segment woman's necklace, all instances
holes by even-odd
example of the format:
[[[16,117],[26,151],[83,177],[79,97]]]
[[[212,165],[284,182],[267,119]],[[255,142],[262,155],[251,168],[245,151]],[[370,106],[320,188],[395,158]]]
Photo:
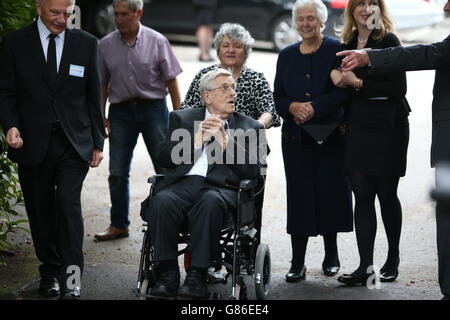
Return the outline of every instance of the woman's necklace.
[[[311,48],[305,48],[306,45],[305,42],[302,42],[300,46],[300,49],[301,53],[305,54],[309,54],[314,53],[319,49],[321,45],[323,40],[323,36],[321,36],[319,40],[318,44],[315,45]]]
[[[358,42],[361,43],[366,43],[368,40],[369,39],[363,40],[362,41],[358,35]]]

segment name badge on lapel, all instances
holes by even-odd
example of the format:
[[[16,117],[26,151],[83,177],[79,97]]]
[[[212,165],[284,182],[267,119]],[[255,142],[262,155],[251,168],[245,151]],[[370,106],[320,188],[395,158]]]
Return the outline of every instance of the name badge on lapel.
[[[69,75],[72,76],[83,78],[84,77],[84,73],[85,67],[76,65],[70,64]]]

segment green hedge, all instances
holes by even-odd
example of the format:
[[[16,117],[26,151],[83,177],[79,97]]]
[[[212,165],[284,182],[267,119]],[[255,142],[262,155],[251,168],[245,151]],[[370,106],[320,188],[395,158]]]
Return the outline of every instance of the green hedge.
[[[28,221],[17,218],[19,214],[15,209],[18,204],[23,204],[23,197],[17,177],[17,166],[6,158],[6,145],[3,131],[0,127],[0,251],[10,250],[14,249],[13,245],[8,241],[8,233],[20,230],[26,230],[19,226]],[[12,31],[20,28],[31,23],[36,15],[34,0],[0,0],[0,36]]]
[[[0,0],[0,35],[3,35],[11,31],[16,30],[32,22],[36,15],[35,4],[34,6],[35,0]]]

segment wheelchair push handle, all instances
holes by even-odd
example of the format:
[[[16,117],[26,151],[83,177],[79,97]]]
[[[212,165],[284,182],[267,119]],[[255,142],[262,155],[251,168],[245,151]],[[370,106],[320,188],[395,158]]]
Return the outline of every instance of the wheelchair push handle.
[[[163,179],[165,175],[163,174],[156,174],[148,178],[147,182],[150,184],[154,184],[156,183],[162,179]]]
[[[244,190],[248,190],[256,187],[258,183],[258,181],[253,179],[254,180],[246,179],[245,180],[241,180],[240,185],[240,189]]]

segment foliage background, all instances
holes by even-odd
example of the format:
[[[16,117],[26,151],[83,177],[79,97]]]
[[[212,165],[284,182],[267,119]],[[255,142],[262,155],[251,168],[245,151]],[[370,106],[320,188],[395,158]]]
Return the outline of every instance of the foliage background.
[[[17,218],[19,214],[16,210],[18,205],[23,203],[23,197],[17,176],[17,166],[6,158],[6,151],[7,151],[4,134],[0,126],[0,251],[10,250],[14,249],[12,245],[8,240],[8,233],[14,232],[20,230],[26,230],[19,226],[28,221]],[[36,15],[35,8],[35,0],[0,0],[0,50],[1,48],[1,37],[5,34],[22,27],[31,23]]]

